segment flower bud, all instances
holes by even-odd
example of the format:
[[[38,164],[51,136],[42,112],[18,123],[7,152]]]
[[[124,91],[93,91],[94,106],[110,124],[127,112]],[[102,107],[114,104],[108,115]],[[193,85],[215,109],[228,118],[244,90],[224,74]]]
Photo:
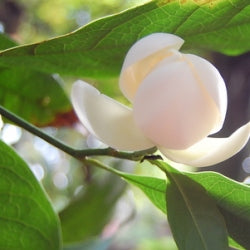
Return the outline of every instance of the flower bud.
[[[231,157],[239,151],[248,141],[250,134],[250,122],[238,129],[229,138],[212,138],[207,136],[220,130],[224,122],[227,106],[227,94],[225,84],[217,69],[208,61],[198,56],[190,54],[183,54],[179,50],[183,43],[182,39],[175,35],[162,33],[156,33],[140,39],[131,47],[126,56],[121,72],[119,84],[122,92],[133,105],[131,109],[106,96],[101,94],[91,86],[81,81],[74,84],[72,92],[72,102],[78,116],[87,129],[104,143],[117,149],[131,151],[144,149],[155,146],[168,158],[177,162],[199,167],[212,165]]]

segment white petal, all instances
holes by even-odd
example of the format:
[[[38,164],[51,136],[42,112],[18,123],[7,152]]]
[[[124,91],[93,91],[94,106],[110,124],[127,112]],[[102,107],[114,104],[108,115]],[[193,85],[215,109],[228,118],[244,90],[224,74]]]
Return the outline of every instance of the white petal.
[[[142,133],[135,125],[134,122],[131,109],[102,94],[94,87],[82,81],[78,81],[73,85],[72,94],[72,102],[75,110],[80,120],[89,132],[96,136],[100,140],[111,147],[121,150],[133,151],[146,149],[154,146]]]
[[[241,150],[245,145],[248,141],[250,136],[250,122],[249,122],[234,132],[230,137],[224,138],[212,138],[208,137],[196,144],[189,148],[185,150],[170,150],[163,148],[158,149],[168,158],[176,162],[196,167],[201,167],[210,166],[216,164],[225,160],[231,157]]]
[[[136,91],[141,82],[150,71],[163,59],[172,55],[173,54],[169,51],[173,49],[177,50],[181,47],[184,41],[179,37],[172,34],[162,33],[155,33],[141,39],[134,44],[130,49],[127,54],[125,58],[121,72],[120,81],[119,83],[121,90],[128,100],[132,102]]]
[[[198,56],[190,54],[183,54],[184,57],[187,62],[191,64],[190,66],[195,68],[195,71],[199,78],[211,97],[214,101],[219,110],[220,114],[220,118],[210,134],[216,133],[217,132],[222,128],[224,121],[226,113],[227,107],[227,92],[225,84],[223,79],[218,71],[211,63],[204,59]]]
[[[134,103],[134,117],[137,125],[147,137],[151,139],[156,145],[171,149],[185,149],[196,143],[209,135],[210,131],[213,129],[219,118],[219,111],[213,100],[209,95],[203,84],[190,68],[186,61],[178,58],[174,61],[168,62],[168,59],[147,76],[139,87],[137,91]]]
[[[165,33],[153,33],[137,41],[129,50],[125,58],[123,66],[125,68],[145,58],[146,57],[151,55],[161,50],[166,49],[174,49],[179,50],[182,45],[185,41],[183,39],[173,34]]]

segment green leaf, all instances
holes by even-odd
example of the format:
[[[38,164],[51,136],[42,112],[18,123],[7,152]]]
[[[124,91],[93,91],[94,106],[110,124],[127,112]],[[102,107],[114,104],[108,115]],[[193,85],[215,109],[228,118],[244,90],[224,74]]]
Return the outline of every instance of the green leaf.
[[[124,191],[125,187],[124,183],[122,183],[118,177],[111,174],[108,174],[103,181],[94,180],[86,187],[84,193],[71,202],[65,209],[61,211],[59,215],[60,217],[62,227],[63,239],[66,244],[71,243],[83,241],[95,236],[99,235],[102,231],[104,227],[109,221],[112,215],[113,209],[118,199]]]
[[[131,174],[119,173],[120,176],[124,178],[127,182],[141,189],[152,202],[155,206],[159,208],[163,213],[166,213],[166,201],[165,197],[166,189],[166,181],[162,179],[152,177],[133,175]]]
[[[215,200],[221,212],[224,217],[228,230],[230,236],[233,240],[246,249],[250,249],[250,212],[249,208],[250,200],[250,187],[232,180],[220,174],[212,172],[203,172],[201,173],[188,173],[187,176],[194,180],[205,188],[210,196]],[[237,247],[236,243],[232,245]]]
[[[219,207],[219,209],[224,217],[228,230],[230,237],[230,246],[234,247],[238,249],[249,249],[250,244],[249,243],[250,226],[250,222],[249,219],[245,219],[238,215],[234,214],[223,208]]]
[[[9,249],[28,250],[40,249],[38,250],[57,250],[61,249],[61,235],[59,221],[45,193],[27,165],[15,152],[1,141],[0,142],[0,209],[0,249],[3,250]]]
[[[208,249],[219,250],[228,249],[227,234],[227,230],[225,226],[223,218],[216,206],[216,203],[207,194],[204,188],[200,185],[181,173],[165,164],[166,172],[168,177],[166,193],[167,207],[167,214],[169,223],[178,248],[179,249],[189,249],[196,250]]]
[[[249,237],[250,233],[250,212],[249,208],[250,200],[250,187],[248,186],[230,179],[220,174],[213,172],[189,173],[182,172],[182,174],[190,178],[194,181],[199,184],[205,189],[207,194],[215,201],[220,212],[223,216],[227,227],[228,233],[231,238],[229,241],[231,246],[242,249],[250,249],[250,241]],[[164,169],[165,163],[157,162],[151,162],[152,164],[156,164],[160,167]]]
[[[70,125],[75,119],[71,113],[71,105],[61,86],[59,84],[52,76],[35,71],[30,71],[26,65],[21,64],[21,68],[13,67],[15,68],[6,68],[6,65],[0,68],[0,86],[1,90],[0,95],[0,105],[1,105],[32,123],[41,126],[52,125],[57,126]],[[18,46],[17,44],[4,34],[0,34],[0,49],[6,49],[6,48]]]
[[[167,213],[172,232],[179,248],[180,249],[190,249],[194,250],[209,249],[216,249],[220,250],[224,249],[228,249],[227,232],[222,215],[221,215],[216,206],[216,202],[208,196],[203,187],[188,177],[169,167],[168,168],[168,173],[170,176],[166,185],[166,180],[156,178],[127,174],[115,171],[118,174],[130,183],[140,188],[157,207],[166,213],[166,206],[167,208]],[[162,162],[158,162],[162,167],[163,164],[166,169],[166,163]]]
[[[58,114],[65,114],[71,110],[71,105],[67,97],[59,83],[51,76],[38,72],[25,70],[21,68],[0,68],[0,105],[1,105],[20,116],[32,123],[40,126],[44,126],[53,122]]]
[[[245,249],[241,246],[231,238],[229,236],[229,246],[233,248],[233,249],[237,249],[242,250],[243,248],[243,250]]]
[[[182,211],[184,206],[182,197],[180,197],[180,190],[184,194],[187,200],[191,202],[191,207],[197,213],[201,212],[201,216],[212,216],[209,218],[217,218],[215,223],[208,221],[205,226],[218,223],[219,227],[208,229],[208,232],[214,233],[216,231],[224,228],[224,237],[226,229],[225,229],[223,224],[226,224],[229,236],[229,241],[230,245],[238,249],[250,249],[249,239],[250,221],[249,213],[250,195],[250,187],[232,180],[224,176],[214,172],[188,173],[183,172],[181,173],[171,167],[165,162],[151,160],[151,164],[156,165],[170,176],[171,183],[168,180],[168,191],[166,180],[151,177],[131,175],[106,166],[105,169],[122,177],[130,183],[140,188],[156,206],[166,213],[166,203],[168,207],[176,202],[177,210],[171,208],[173,213],[173,218],[181,210],[179,219],[186,213]],[[181,240],[187,235],[185,233],[180,235]],[[217,249],[214,242],[212,243],[213,249]],[[169,195],[169,191],[171,197],[166,196],[166,189]],[[225,244],[225,239],[218,243]],[[177,229],[183,227],[178,225]],[[225,249],[225,245],[220,249]],[[178,188],[175,182],[179,184]],[[215,207],[215,204],[218,208],[218,211]],[[218,235],[213,239],[217,239]],[[167,198],[167,202],[164,200]]]
[[[2,33],[0,33],[0,50],[4,50],[7,49],[11,47],[17,46],[17,44],[6,35]]]
[[[154,32],[164,32],[176,34],[185,39],[184,50],[210,50],[217,51],[231,55],[237,55],[246,52],[250,50],[249,35],[250,37],[250,17],[249,13],[250,9],[249,0],[236,0],[230,1],[226,0],[202,1],[197,1],[157,0],[112,16],[97,20],[72,33],[46,41],[38,43],[11,49],[0,53],[0,65],[18,67],[23,64],[29,69],[33,69],[51,73],[55,72],[79,76],[98,78],[105,76],[117,76],[120,71],[123,60],[128,50],[134,42],[143,37]]]

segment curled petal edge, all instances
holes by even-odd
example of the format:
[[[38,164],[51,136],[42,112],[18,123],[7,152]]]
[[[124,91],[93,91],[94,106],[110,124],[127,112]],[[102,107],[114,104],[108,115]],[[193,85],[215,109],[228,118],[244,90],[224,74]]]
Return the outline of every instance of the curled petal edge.
[[[213,165],[223,161],[231,157],[237,153],[245,146],[249,139],[250,135],[250,122],[249,122],[238,129],[230,136],[226,138],[212,138],[208,137],[199,142],[185,150],[172,150],[160,147],[159,148],[162,154],[166,156],[169,159],[176,162],[188,165],[195,167],[204,167]]]
[[[153,33],[138,40],[129,50],[125,58],[123,66],[123,69],[145,58],[146,57],[151,55],[159,51],[164,49],[167,50],[174,49],[179,50],[182,45],[183,45],[184,41],[183,39],[173,34],[165,33]]]
[[[116,149],[130,151],[144,150],[155,146],[152,142],[148,140],[136,126],[134,122],[132,111],[131,109],[101,93],[94,87],[82,81],[76,81],[73,86],[71,96],[73,106],[79,119],[90,133],[97,137],[102,142]]]
[[[191,71],[195,77],[200,88],[203,88],[203,92],[207,92],[206,97],[207,99],[211,99],[212,102],[214,102],[220,113],[220,118],[210,133],[213,134],[221,130],[224,122],[227,108],[227,91],[224,80],[217,69],[207,60],[198,56],[190,54],[183,54],[183,59],[189,66]]]
[[[119,83],[120,88],[125,97],[131,102],[133,103],[134,96],[138,87],[147,74],[151,72],[156,65],[161,62],[164,58],[168,57],[173,58],[173,51],[178,51],[184,42],[184,40],[177,36],[172,34],[164,33],[154,33],[143,38],[139,40],[131,47],[126,56],[122,68]]]

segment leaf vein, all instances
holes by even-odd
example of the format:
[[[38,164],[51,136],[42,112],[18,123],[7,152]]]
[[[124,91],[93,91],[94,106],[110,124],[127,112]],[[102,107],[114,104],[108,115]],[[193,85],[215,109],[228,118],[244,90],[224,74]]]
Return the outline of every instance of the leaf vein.
[[[189,212],[193,220],[193,222],[197,231],[204,246],[204,249],[208,250],[206,242],[202,233],[199,229],[199,226],[196,220],[196,216],[195,215],[192,211],[192,205],[189,201],[189,200],[186,196],[181,185],[178,181],[174,176],[175,175],[172,175],[173,174],[169,172],[169,175],[171,175],[171,179],[175,182],[185,202]]]

